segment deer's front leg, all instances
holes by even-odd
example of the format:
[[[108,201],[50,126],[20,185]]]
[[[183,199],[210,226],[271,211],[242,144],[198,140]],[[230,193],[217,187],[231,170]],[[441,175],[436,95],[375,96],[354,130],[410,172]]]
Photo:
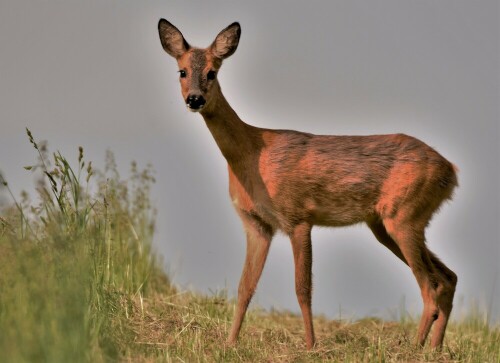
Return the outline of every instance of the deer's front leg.
[[[261,220],[246,213],[240,213],[246,231],[247,243],[247,247],[246,258],[238,289],[238,300],[235,314],[230,334],[227,342],[232,345],[236,343],[243,320],[248,306],[254,293],[261,274],[269,251],[270,243],[274,233],[273,228]]]
[[[295,227],[290,236],[294,256],[295,268],[295,285],[297,297],[302,313],[305,327],[306,343],[307,349],[312,349],[315,343],[315,339],[312,318],[311,302],[312,288],[312,255],[311,232],[312,225],[304,223]]]

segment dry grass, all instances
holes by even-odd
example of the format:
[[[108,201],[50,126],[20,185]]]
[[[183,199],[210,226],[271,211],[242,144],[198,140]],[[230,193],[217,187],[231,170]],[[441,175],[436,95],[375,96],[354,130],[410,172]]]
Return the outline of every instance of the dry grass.
[[[128,303],[133,306],[126,323],[130,328],[129,342],[123,342],[123,356],[126,361],[153,362],[212,362],[217,361],[240,362],[322,362],[326,361],[361,362],[498,362],[500,358],[500,333],[498,329],[491,329],[481,324],[473,326],[464,322],[450,324],[443,350],[437,353],[428,348],[418,349],[413,342],[416,325],[413,321],[404,323],[388,322],[375,318],[368,318],[352,322],[338,322],[321,317],[314,319],[318,342],[312,351],[305,350],[304,333],[301,317],[287,312],[266,312],[257,308],[249,312],[238,345],[234,348],[224,343],[229,331],[234,305],[222,296],[208,298],[186,292],[169,295],[154,295],[140,301],[136,298]]]

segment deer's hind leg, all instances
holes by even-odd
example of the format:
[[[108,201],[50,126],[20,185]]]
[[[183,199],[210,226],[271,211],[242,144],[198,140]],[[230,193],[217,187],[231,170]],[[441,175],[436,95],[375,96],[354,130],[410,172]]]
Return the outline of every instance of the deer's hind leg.
[[[238,289],[238,300],[235,314],[230,334],[227,342],[232,345],[236,343],[247,308],[255,291],[263,269],[269,250],[270,245],[274,232],[273,228],[258,217],[242,211],[240,215],[245,228],[247,240],[247,246],[246,257]]]
[[[376,206],[376,212],[381,219],[387,233],[398,246],[404,258],[414,274],[421,291],[424,307],[417,334],[417,343],[423,346],[432,326],[437,319],[434,335],[431,344],[434,349],[441,346],[450,312],[456,283],[456,275],[450,270],[431,252],[427,248],[425,241],[425,230],[432,216],[444,200],[449,199],[456,184],[456,176],[451,164],[440,159],[433,159],[436,163],[421,165],[413,163],[399,163],[392,169],[389,177],[385,182],[381,191],[381,196]]]
[[[403,213],[399,213],[393,218],[386,218],[383,222],[388,233],[396,243],[412,271],[420,288],[423,301],[424,307],[417,334],[417,343],[423,346],[433,323],[438,317],[439,310],[437,298],[438,277],[436,273],[435,268],[425,244],[425,235],[424,231],[426,224],[417,223],[404,217]]]
[[[407,228],[414,231],[409,234],[416,233],[413,242],[415,251],[410,248],[406,248],[406,254],[414,255],[412,264],[421,265],[417,268],[418,279],[420,287],[423,284],[422,296],[424,300],[424,311],[420,325],[418,335],[418,344],[423,345],[435,319],[433,334],[430,347],[439,348],[442,344],[447,324],[451,311],[457,278],[456,274],[446,266],[430,251],[422,240],[422,238],[409,225]],[[379,220],[372,220],[367,223],[377,239],[381,243],[390,250],[407,265],[410,265],[398,244],[388,233],[383,223]],[[400,240],[413,240],[410,238],[400,237]],[[419,257],[418,249],[422,250]],[[385,223],[391,225],[390,220]],[[422,267],[426,272],[422,273]],[[437,308],[437,319],[436,316],[436,306]],[[416,277],[415,270],[412,269]]]
[[[442,344],[447,324],[453,305],[453,301],[457,280],[457,275],[445,265],[431,251],[427,251],[433,264],[436,272],[439,276],[439,280],[437,290],[437,302],[439,310],[439,314],[434,326],[431,343],[431,347],[435,348],[439,348]]]

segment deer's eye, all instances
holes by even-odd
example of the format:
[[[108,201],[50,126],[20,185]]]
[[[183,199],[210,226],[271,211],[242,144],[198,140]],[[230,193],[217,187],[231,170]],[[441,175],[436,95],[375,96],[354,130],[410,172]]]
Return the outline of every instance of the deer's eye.
[[[214,80],[216,77],[216,72],[212,70],[210,70],[207,74],[207,79],[210,80]]]
[[[185,70],[179,70],[180,79],[181,78],[185,78],[186,76],[187,75]]]

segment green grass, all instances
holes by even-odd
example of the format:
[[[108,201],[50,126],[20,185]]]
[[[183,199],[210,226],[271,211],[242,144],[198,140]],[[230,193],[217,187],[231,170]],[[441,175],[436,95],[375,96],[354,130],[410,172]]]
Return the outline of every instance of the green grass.
[[[112,155],[108,155],[105,171],[93,171],[92,164],[85,161],[80,147],[76,167],[72,168],[65,157],[57,153],[50,155],[45,145],[36,142],[28,130],[28,137],[38,156],[37,164],[25,167],[38,175],[36,202],[24,192],[19,199],[10,193],[8,182],[0,176],[3,191],[11,194],[12,204],[0,208],[0,362],[96,362],[119,361],[147,362],[264,361],[283,362],[326,361],[370,362],[423,361],[500,362],[500,329],[487,325],[479,312],[473,312],[467,317],[450,323],[442,352],[434,352],[427,348],[419,349],[414,346],[416,319],[406,317],[398,322],[389,322],[374,318],[351,321],[336,321],[316,316],[315,325],[318,342],[314,350],[306,351],[301,317],[287,312],[268,312],[254,308],[248,313],[237,348],[225,344],[234,310],[234,302],[222,294],[203,296],[179,290],[172,286],[152,246],[156,214],[148,196],[154,180],[150,167],[142,170],[132,163],[130,176],[124,181],[118,173]]]
[[[112,156],[109,154],[105,173],[94,171],[91,164],[85,161],[80,147],[77,167],[73,169],[62,155],[55,153],[49,157],[45,144],[37,144],[28,130],[28,136],[38,155],[37,164],[26,167],[40,177],[37,183],[38,202],[32,203],[24,192],[20,201],[14,199],[12,207],[4,207],[0,221],[0,356],[2,361],[45,361],[49,362],[100,361],[120,359],[126,349],[120,345],[130,329],[125,323],[132,300],[141,298],[150,291],[170,291],[169,281],[162,271],[152,248],[152,240],[154,229],[154,211],[149,200],[149,189],[154,181],[150,168],[139,170],[133,163],[129,181],[121,180]],[[10,193],[8,182],[2,177],[0,181],[5,189]]]

